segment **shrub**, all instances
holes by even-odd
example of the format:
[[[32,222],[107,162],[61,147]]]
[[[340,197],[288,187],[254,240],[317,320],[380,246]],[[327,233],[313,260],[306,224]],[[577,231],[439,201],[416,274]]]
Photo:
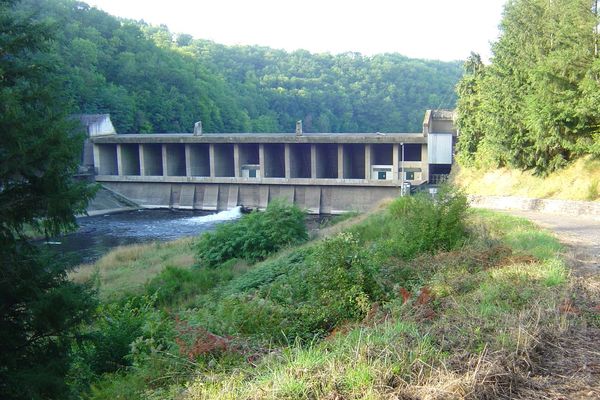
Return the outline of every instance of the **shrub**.
[[[370,309],[373,301],[381,300],[383,291],[376,280],[378,269],[372,261],[371,252],[363,247],[353,234],[343,233],[308,248],[298,249],[258,265],[211,295],[203,296],[197,308],[187,314],[194,325],[201,326],[218,335],[238,335],[251,336],[262,341],[284,343],[298,339],[310,341],[316,336],[324,336],[341,323],[362,318]]]
[[[265,259],[268,255],[273,253],[285,246],[307,240],[308,235],[304,221],[305,215],[298,207],[278,201],[270,202],[265,212],[253,212],[242,217],[239,221],[221,225],[214,231],[203,234],[196,246],[198,260],[202,266],[214,268],[226,261],[235,258],[241,258],[251,263]]]
[[[376,268],[372,263],[370,254],[351,233],[341,233],[335,237],[324,241],[315,249],[313,265],[309,274],[307,286],[309,290],[314,315],[319,315],[323,329],[330,330],[341,321],[355,319],[364,316],[369,309],[372,302],[380,297],[381,290],[375,279]]]
[[[150,343],[154,346],[166,345],[166,341],[172,334],[172,326],[165,314],[155,309],[154,305],[157,300],[153,297],[144,296],[140,297],[134,297],[122,302],[105,304],[99,307],[95,321],[89,332],[86,340],[74,348],[73,355],[79,362],[87,366],[94,375],[100,375],[104,373],[116,371],[130,365],[133,360],[131,354],[152,350],[147,348]]]
[[[390,205],[389,212],[393,218],[394,232],[388,243],[398,255],[404,258],[412,257],[417,254],[441,250],[449,250],[463,243],[466,236],[465,217],[468,207],[466,196],[459,192],[448,187],[443,187],[434,198],[424,194],[399,198]]]
[[[192,298],[196,295],[204,293],[224,282],[233,278],[232,269],[234,265],[225,265],[218,270],[199,268],[186,269],[168,266],[145,285],[145,290],[148,295],[156,295],[157,305],[172,307],[180,305],[187,300]],[[232,264],[238,260],[231,260]]]

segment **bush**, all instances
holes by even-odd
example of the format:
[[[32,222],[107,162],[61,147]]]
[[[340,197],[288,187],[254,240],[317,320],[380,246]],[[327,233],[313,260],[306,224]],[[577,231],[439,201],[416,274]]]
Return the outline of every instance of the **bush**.
[[[154,305],[156,301],[155,297],[141,296],[143,297],[134,297],[119,303],[104,304],[99,307],[95,321],[87,335],[87,339],[73,348],[73,355],[77,362],[87,367],[92,375],[100,376],[105,373],[117,371],[132,364],[134,353],[148,352],[152,350],[148,347],[166,346],[168,339],[172,334],[172,324],[164,313],[155,309]]]
[[[351,233],[341,233],[335,237],[325,240],[315,249],[313,265],[307,278],[311,307],[311,314],[317,316],[321,329],[328,331],[344,320],[355,320],[364,316],[370,308],[372,302],[377,300],[381,294],[381,289],[375,279],[377,269],[373,264],[371,255]]]
[[[206,296],[190,316],[193,323],[220,335],[242,335],[255,337],[263,341],[284,343],[298,339],[311,341],[315,336],[324,336],[341,323],[362,318],[369,310],[373,301],[382,300],[382,289],[376,281],[377,269],[373,262],[370,251],[364,249],[352,234],[343,233],[307,249],[297,250],[261,264],[237,278],[213,296]]]
[[[186,269],[170,266],[167,267],[145,285],[145,290],[148,295],[156,295],[157,305],[162,306],[173,307],[181,304],[199,294],[204,293],[223,283],[232,279],[234,275],[232,270],[236,261],[234,259],[224,265],[218,270],[199,268]]]
[[[443,187],[434,198],[424,194],[399,198],[390,205],[389,212],[393,220],[393,234],[387,242],[398,257],[409,258],[421,253],[453,249],[463,243],[466,236],[465,217],[468,207],[466,196],[459,192],[448,187]]]
[[[202,235],[196,247],[198,260],[201,265],[213,268],[228,260],[235,258],[241,258],[252,263],[265,259],[268,255],[273,253],[285,246],[307,240],[308,235],[304,221],[305,215],[298,207],[278,201],[270,202],[265,212],[253,212],[242,217],[239,221],[221,225],[213,232],[209,232]]]

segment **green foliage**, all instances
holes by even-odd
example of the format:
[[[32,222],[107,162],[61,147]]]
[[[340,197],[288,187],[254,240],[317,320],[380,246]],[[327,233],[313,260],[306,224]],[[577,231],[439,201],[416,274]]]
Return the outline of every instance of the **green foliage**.
[[[534,170],[540,174],[546,174],[562,167],[575,158],[585,154],[597,154],[600,119],[600,82],[598,78],[598,11],[595,2],[584,0],[533,1],[517,0],[507,2],[501,26],[501,37],[493,46],[493,57],[490,66],[484,66],[477,55],[472,55],[465,64],[465,75],[457,86],[459,98],[457,105],[458,116],[457,125],[462,133],[458,146],[458,159],[463,165],[487,168],[505,166]]]
[[[337,236],[283,251],[268,259],[240,271],[233,260],[218,269],[193,269],[186,273],[167,271],[148,287],[168,286],[175,306],[180,307],[177,287],[193,297],[184,302],[186,309],[177,311],[175,339],[170,329],[161,330],[162,313],[149,312],[156,335],[144,333],[132,342],[130,354],[123,359],[132,365],[116,373],[108,373],[94,381],[90,394],[91,399],[148,399],[180,398],[183,390],[199,398],[321,398],[333,393],[350,398],[388,395],[389,381],[402,379],[417,390],[432,382],[440,383],[436,372],[451,360],[464,359],[465,352],[472,353],[475,361],[487,351],[507,356],[531,344],[521,341],[521,327],[534,323],[544,326],[558,322],[554,313],[567,279],[567,268],[556,258],[557,240],[523,219],[479,210],[466,214],[464,196],[445,188],[435,200],[427,196],[399,199],[386,210],[371,216],[354,228]],[[188,291],[195,281],[193,273],[215,274],[223,270],[227,278],[213,284],[199,280],[199,291]],[[434,241],[433,247],[419,246],[404,250],[413,238]],[[227,349],[210,352],[212,341],[225,340]],[[138,305],[114,306],[126,316]],[[529,255],[547,252],[547,258],[538,263]],[[469,222],[470,240],[465,242],[465,218]],[[416,381],[414,365],[425,380]],[[462,246],[459,251],[430,253]],[[518,239],[529,238],[520,247]],[[117,311],[114,318],[119,321],[121,312]],[[188,340],[183,346],[181,332]]]
[[[0,305],[0,397],[4,399],[27,399],[60,398],[67,392],[65,378],[70,362],[68,354],[72,339],[79,337],[79,325],[88,321],[96,304],[96,300],[92,291],[89,287],[72,283],[67,278],[64,266],[41,254],[34,246],[23,243],[14,243],[3,241],[0,245]]]
[[[358,319],[366,314],[370,308],[372,303],[381,297],[382,291],[375,278],[378,270],[372,261],[372,254],[366,250],[352,233],[341,233],[335,237],[324,241],[316,248],[313,257],[313,265],[306,277],[307,281],[308,297],[311,304],[308,314],[316,320],[320,329],[326,332],[332,329],[341,321]]]
[[[234,275],[231,270],[234,265],[238,261],[234,259],[222,265],[218,269],[198,268],[186,269],[169,266],[167,267],[145,285],[145,289],[146,293],[155,295],[157,300],[157,304],[161,306],[176,306],[197,295],[205,292],[232,279]]]
[[[104,374],[116,372],[136,364],[143,363],[150,355],[159,350],[164,350],[173,345],[173,326],[167,315],[155,308],[156,296],[142,296],[131,298],[121,302],[102,304],[97,310],[93,324],[89,327],[84,339],[73,346],[71,353],[73,361],[70,374],[70,385],[73,391],[86,392],[89,385]]]
[[[427,252],[452,249],[463,243],[466,235],[465,219],[468,203],[465,195],[449,187],[443,187],[434,198],[424,194],[402,197],[390,205],[390,214],[400,221],[400,230],[398,238],[402,243],[403,250],[407,256]]]
[[[407,259],[422,253],[453,249],[463,243],[466,237],[465,217],[468,206],[465,195],[449,187],[443,187],[434,198],[426,194],[397,198],[390,206],[386,214],[378,215],[352,228],[363,242],[374,241],[378,252],[383,257],[393,256]]]
[[[48,51],[54,31],[46,24],[34,21],[19,11],[15,1],[0,0],[0,272],[0,399],[25,399],[60,398],[66,394],[65,376],[69,366],[68,352],[71,341],[79,336],[79,325],[88,321],[96,302],[93,291],[89,287],[68,282],[64,264],[41,254],[39,249],[28,243],[25,231],[28,226],[48,235],[61,233],[75,226],[75,214],[84,210],[91,193],[84,185],[74,183],[71,178],[77,166],[77,155],[81,145],[81,139],[74,135],[73,128],[64,118],[69,106],[59,94],[63,81],[57,78],[56,60]]]
[[[310,340],[317,336],[323,336],[344,321],[361,319],[369,309],[372,302],[382,298],[383,291],[376,281],[377,269],[373,263],[371,255],[351,233],[343,233],[308,249],[300,249],[260,264],[210,295],[199,299],[198,308],[188,316],[195,323],[221,335],[241,334],[271,341],[285,342],[297,339]]]
[[[308,239],[308,235],[304,222],[304,214],[298,207],[278,201],[272,201],[264,212],[253,212],[242,217],[239,221],[221,225],[213,232],[208,232],[202,235],[196,247],[198,254],[198,259],[201,266],[213,268],[218,266],[224,262],[236,258],[241,258],[249,262],[254,262],[264,259],[270,254],[288,245],[302,242]]]
[[[451,109],[455,101],[454,87],[461,74],[459,63],[412,59],[396,54],[365,56],[355,53],[335,55],[309,53],[305,51],[288,52],[256,46],[225,46],[204,40],[194,40],[188,35],[174,35],[164,26],[152,26],[145,23],[119,19],[84,3],[72,0],[23,0],[19,8],[42,19],[49,19],[62,28],[57,35],[54,49],[58,63],[63,65],[64,96],[72,100],[78,113],[110,113],[119,133],[159,132],[189,132],[196,121],[202,120],[205,132],[292,132],[297,120],[303,119],[305,132],[376,132],[397,132],[420,131],[423,110],[443,106]]]

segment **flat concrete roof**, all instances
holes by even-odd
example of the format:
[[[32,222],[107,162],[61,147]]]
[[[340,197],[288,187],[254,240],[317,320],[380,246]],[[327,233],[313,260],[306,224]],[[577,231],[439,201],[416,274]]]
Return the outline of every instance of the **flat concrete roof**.
[[[161,134],[119,134],[93,137],[93,142],[98,144],[129,143],[309,143],[362,144],[423,143],[427,143],[427,138],[421,133],[304,133],[298,136],[293,133],[242,133],[220,134],[205,133],[201,135],[195,135],[191,133],[163,133]]]

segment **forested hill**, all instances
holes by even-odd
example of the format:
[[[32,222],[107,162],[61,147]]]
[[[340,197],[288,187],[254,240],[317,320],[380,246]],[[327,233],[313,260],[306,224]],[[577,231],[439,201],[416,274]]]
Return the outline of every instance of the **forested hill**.
[[[118,132],[191,132],[195,121],[202,120],[205,132],[260,132],[293,131],[296,120],[303,119],[306,132],[420,131],[424,109],[441,107],[452,108],[456,100],[453,88],[462,75],[461,63],[412,59],[396,54],[386,54],[367,57],[354,53],[336,55],[311,53],[304,51],[287,52],[264,47],[248,46],[229,47],[202,40],[194,40],[190,35],[173,35],[167,28],[117,18],[83,3],[70,0],[24,0],[19,6],[23,12],[35,13],[36,18],[52,20],[56,27],[55,62],[62,66],[65,95],[72,100],[73,113],[110,113]]]

